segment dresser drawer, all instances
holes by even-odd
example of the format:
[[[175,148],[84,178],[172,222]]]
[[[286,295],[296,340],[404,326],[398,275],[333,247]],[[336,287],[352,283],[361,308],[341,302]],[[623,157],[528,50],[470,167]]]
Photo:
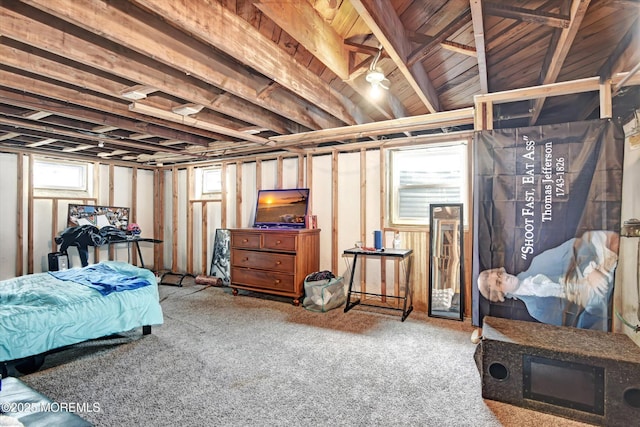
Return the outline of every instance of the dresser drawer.
[[[257,233],[248,233],[240,232],[238,233],[233,233],[231,237],[231,247],[258,249],[261,247],[261,235]]]
[[[231,271],[232,284],[244,285],[257,288],[281,291],[292,292],[295,290],[294,283],[294,275],[267,271],[250,269],[232,266]]]
[[[295,255],[277,253],[265,252],[237,249],[232,249],[231,254],[231,262],[233,266],[269,270],[288,273],[293,273],[295,266]]]
[[[295,252],[296,250],[296,235],[279,234],[275,234],[265,233],[263,236],[263,248],[265,249],[286,251]]]

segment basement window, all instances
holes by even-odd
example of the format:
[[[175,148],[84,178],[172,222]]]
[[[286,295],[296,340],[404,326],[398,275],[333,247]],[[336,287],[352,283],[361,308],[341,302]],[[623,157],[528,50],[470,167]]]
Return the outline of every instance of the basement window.
[[[468,186],[467,182],[468,170],[467,141],[460,141],[455,143],[441,144],[419,148],[390,150],[389,155],[389,221],[391,226],[410,225],[428,225],[429,221],[430,204],[455,203],[463,203],[466,224]]]
[[[220,167],[204,169],[202,171],[202,195],[211,195],[220,194],[222,190],[222,171]]]
[[[34,160],[33,167],[33,188],[45,190],[62,190],[78,192],[86,192],[88,183],[88,168],[87,164],[44,160]]]

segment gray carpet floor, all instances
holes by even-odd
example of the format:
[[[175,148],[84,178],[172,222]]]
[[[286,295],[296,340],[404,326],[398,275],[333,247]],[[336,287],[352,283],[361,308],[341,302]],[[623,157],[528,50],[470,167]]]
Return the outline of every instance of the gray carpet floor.
[[[581,426],[585,424],[501,403],[482,399],[479,374],[473,360],[475,345],[470,342],[471,323],[431,318],[415,312],[403,323],[398,312],[377,312],[366,307],[358,307],[345,314],[341,308],[325,313],[314,313],[277,298],[245,293],[234,297],[228,288],[206,287],[185,282],[185,287],[159,286],[165,323],[153,328],[152,335],[142,336],[139,330],[106,339],[91,341],[48,356],[41,371],[20,377],[28,385],[57,401],[99,406],[99,411],[80,413],[82,417],[99,426],[250,426],[311,425],[382,426]]]

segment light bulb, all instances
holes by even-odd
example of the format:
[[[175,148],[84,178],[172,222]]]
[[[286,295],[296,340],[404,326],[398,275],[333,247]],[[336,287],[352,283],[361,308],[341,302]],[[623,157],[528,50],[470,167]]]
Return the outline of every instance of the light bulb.
[[[376,83],[372,83],[370,90],[370,92],[369,92],[372,99],[376,100],[380,98],[381,94],[381,90],[380,85]]]

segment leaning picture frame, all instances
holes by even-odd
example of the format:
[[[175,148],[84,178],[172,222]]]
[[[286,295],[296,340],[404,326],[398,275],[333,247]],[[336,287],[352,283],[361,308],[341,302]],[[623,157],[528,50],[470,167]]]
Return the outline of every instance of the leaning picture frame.
[[[216,229],[210,271],[209,275],[218,278],[218,284],[224,286],[230,286],[230,231],[227,229]]]

